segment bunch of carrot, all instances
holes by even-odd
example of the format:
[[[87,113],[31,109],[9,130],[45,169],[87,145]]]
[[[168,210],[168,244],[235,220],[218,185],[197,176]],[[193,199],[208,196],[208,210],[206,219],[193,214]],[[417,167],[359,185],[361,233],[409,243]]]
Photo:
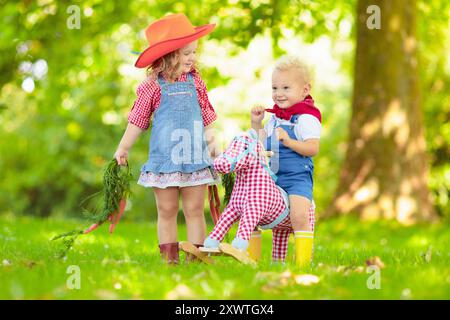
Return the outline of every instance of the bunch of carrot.
[[[88,199],[94,196],[103,195],[103,202],[100,209],[98,209],[93,212],[85,211],[85,216],[90,220],[94,222],[90,227],[82,230],[78,229],[55,236],[51,240],[63,239],[63,248],[58,256],[63,258],[73,245],[76,239],[80,235],[90,233],[104,223],[108,221],[110,222],[109,231],[111,234],[120,220],[124,212],[127,198],[130,196],[130,183],[132,179],[131,169],[129,165],[123,166],[119,166],[114,158],[106,167],[103,178],[103,190],[89,197]]]

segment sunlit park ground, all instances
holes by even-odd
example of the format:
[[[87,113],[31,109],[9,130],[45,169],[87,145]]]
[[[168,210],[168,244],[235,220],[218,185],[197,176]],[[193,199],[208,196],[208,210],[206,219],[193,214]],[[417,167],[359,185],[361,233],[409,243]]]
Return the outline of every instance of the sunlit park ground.
[[[263,233],[263,257],[256,268],[243,265],[229,257],[214,257],[215,264],[211,266],[197,263],[184,264],[184,253],[181,257],[182,263],[177,266],[166,266],[161,263],[156,240],[156,224],[148,222],[121,222],[113,235],[109,234],[104,226],[92,234],[79,237],[74,246],[63,259],[55,258],[62,244],[48,241],[54,235],[83,225],[82,221],[68,220],[21,218],[6,215],[0,219],[0,248],[1,256],[0,277],[0,299],[7,299],[446,299],[450,298],[450,231],[442,224],[406,227],[390,222],[362,223],[351,218],[321,221],[317,225],[314,265],[309,269],[297,270],[289,260],[285,266],[270,264],[271,236],[270,230]],[[179,234],[182,240],[185,236],[185,226],[180,223]],[[71,277],[78,268],[80,277],[78,284]],[[292,242],[288,255],[292,257]],[[375,264],[368,266],[368,260]]]

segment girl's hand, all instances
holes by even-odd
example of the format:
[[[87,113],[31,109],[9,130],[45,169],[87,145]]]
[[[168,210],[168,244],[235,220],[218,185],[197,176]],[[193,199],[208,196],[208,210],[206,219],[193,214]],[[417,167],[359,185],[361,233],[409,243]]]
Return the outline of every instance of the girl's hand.
[[[251,122],[256,123],[260,123],[263,121],[265,114],[265,108],[261,106],[256,106],[251,109]]]
[[[128,151],[124,149],[119,147],[116,152],[115,151],[114,157],[119,165],[122,166],[126,165],[127,164],[128,156]]]

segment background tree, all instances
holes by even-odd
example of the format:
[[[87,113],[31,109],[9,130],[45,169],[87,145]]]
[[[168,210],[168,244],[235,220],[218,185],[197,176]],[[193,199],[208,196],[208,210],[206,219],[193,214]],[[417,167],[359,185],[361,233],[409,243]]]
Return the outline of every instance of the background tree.
[[[373,218],[394,218],[405,223],[410,223],[420,220],[431,220],[436,217],[431,200],[428,185],[429,168],[427,159],[419,81],[416,30],[417,12],[416,1],[360,0],[357,7],[357,37],[352,115],[346,155],[335,197],[329,210],[333,213],[342,215],[353,212],[362,217]],[[367,23],[368,17],[367,8],[372,5],[377,5],[381,10],[381,29],[370,29]]]

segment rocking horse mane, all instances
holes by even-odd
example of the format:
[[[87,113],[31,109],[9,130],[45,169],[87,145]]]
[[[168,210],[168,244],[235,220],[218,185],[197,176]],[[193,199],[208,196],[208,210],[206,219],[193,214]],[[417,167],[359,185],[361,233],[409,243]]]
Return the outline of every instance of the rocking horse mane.
[[[247,154],[241,160],[247,161],[245,168],[241,169],[247,169],[251,165],[261,165],[261,162],[267,165],[269,165],[265,156],[265,149],[261,141],[260,142],[255,131],[253,129],[246,132],[243,132],[235,136],[226,149],[224,153],[231,154],[235,154],[230,157],[235,159],[242,155],[245,151]],[[247,150],[248,146],[253,148],[254,143],[254,150]],[[242,170],[231,170],[237,172]]]
[[[217,157],[214,161],[214,167],[216,171],[222,174],[222,184],[225,190],[224,204],[228,204],[232,197],[232,193],[235,188],[240,185],[254,182],[257,186],[266,184],[275,186],[276,177],[270,169],[268,163],[264,146],[258,139],[256,131],[251,130],[248,132],[242,133],[234,137],[222,154]],[[254,148],[250,151],[248,148]],[[252,189],[251,191],[257,191]]]

